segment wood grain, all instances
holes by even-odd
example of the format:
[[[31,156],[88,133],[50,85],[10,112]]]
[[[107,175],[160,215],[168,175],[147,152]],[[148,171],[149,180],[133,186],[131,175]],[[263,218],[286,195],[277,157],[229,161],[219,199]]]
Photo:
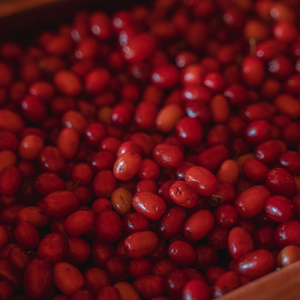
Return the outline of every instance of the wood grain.
[[[0,18],[5,17],[28,10],[36,8],[42,5],[58,2],[61,0],[10,0],[12,1],[7,1],[3,3],[0,3]]]
[[[231,292],[217,299],[219,300],[300,300],[300,261],[295,263],[283,268],[279,271],[275,271],[257,280],[250,283]]]

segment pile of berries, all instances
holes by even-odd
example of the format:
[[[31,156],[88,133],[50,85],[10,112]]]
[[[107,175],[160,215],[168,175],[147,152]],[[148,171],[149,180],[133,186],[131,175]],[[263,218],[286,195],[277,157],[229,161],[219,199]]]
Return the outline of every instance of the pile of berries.
[[[300,40],[299,21],[300,1],[293,0],[154,0],[150,6],[140,5],[110,14],[100,11],[80,11],[74,16],[72,24],[63,24],[53,32],[45,31],[33,38],[29,46],[7,40],[0,45],[0,300],[7,300],[171,300],[208,300],[217,298],[260,277],[300,259]]]

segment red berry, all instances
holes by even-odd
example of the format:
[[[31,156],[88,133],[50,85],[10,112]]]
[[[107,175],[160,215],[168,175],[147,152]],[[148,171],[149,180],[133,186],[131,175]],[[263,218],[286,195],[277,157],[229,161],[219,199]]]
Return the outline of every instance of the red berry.
[[[271,253],[267,250],[261,249],[262,250],[257,250],[246,254],[239,259],[237,265],[238,272],[243,276],[248,277],[252,279],[255,279],[267,274],[273,271],[274,269],[275,264],[274,259]]]
[[[185,175],[185,179],[186,183],[192,187],[199,195],[206,196],[212,195],[216,190],[217,186],[217,180],[215,176],[207,169],[199,166],[193,166],[186,171]]]
[[[262,62],[259,58],[251,57],[247,57],[243,60],[242,69],[242,73],[243,79],[246,84],[251,87],[255,87],[261,85],[265,75],[264,67]]]
[[[266,201],[270,196],[270,192],[265,186],[259,185],[250,188],[245,191],[239,195],[234,204],[240,216],[244,217],[245,218],[250,218],[256,215],[264,209]]]

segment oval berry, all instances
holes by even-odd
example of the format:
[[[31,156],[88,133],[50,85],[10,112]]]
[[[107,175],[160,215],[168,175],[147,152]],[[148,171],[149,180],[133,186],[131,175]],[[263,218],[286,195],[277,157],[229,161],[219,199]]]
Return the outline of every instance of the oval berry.
[[[289,199],[283,196],[276,195],[269,198],[268,198],[265,204],[265,210],[268,216],[272,219],[277,222],[285,222],[290,221],[294,218],[295,214],[295,206],[293,202]]]
[[[217,188],[217,180],[215,176],[208,169],[198,166],[193,166],[186,171],[185,176],[185,182],[190,186],[200,195],[205,196],[209,196],[213,194],[216,190]]]
[[[208,233],[212,228],[214,224],[214,219],[213,215],[210,211],[206,210],[199,210],[190,216],[185,223],[184,226],[183,232],[186,237],[193,241],[197,241],[200,240],[208,234]]]
[[[167,208],[167,206],[165,202],[162,198],[155,194],[148,192],[139,192],[134,195],[134,196],[132,200],[132,205],[135,210],[151,220],[159,220],[164,213],[166,212]]]
[[[44,260],[38,259],[34,259],[29,262],[26,267],[24,271],[24,293],[29,299],[33,299],[37,300],[44,299],[48,296],[51,290],[52,286],[53,274],[52,269],[49,263]]]
[[[71,295],[77,291],[81,290],[83,288],[84,284],[84,278],[80,271],[75,267],[69,263],[65,262],[59,262],[54,265],[53,270],[53,280],[56,285],[60,291],[61,291],[66,295]]]
[[[134,258],[140,258],[148,255],[152,253],[157,248],[158,244],[158,238],[156,234],[154,232],[150,231],[143,231],[141,232],[137,232],[130,235],[125,239],[124,244],[127,251],[126,252],[129,257]]]
[[[239,259],[237,263],[237,269],[240,274],[241,275],[247,277],[251,279],[255,279],[267,274],[273,271],[275,266],[275,263],[273,255],[269,251],[264,249],[260,249],[246,254]]]
[[[270,196],[270,192],[269,191],[266,187],[261,185],[257,185],[250,188],[245,191],[239,195],[235,201],[234,205],[238,212],[240,216],[244,217],[245,218],[249,218],[253,217],[263,210],[265,206],[265,204],[267,200]]]

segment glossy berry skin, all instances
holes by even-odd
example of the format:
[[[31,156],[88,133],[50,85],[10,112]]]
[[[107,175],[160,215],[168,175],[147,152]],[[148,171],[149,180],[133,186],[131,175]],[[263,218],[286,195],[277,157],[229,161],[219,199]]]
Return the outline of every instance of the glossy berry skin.
[[[143,159],[140,166],[138,173],[139,178],[149,180],[156,180],[158,177],[160,173],[160,169],[157,163],[152,160],[148,159]]]
[[[284,169],[282,168],[275,168],[270,170],[267,174],[266,181],[266,185],[270,191],[274,194],[281,195],[286,197],[290,197],[295,195],[296,193],[296,185],[294,179],[290,173]]]
[[[142,102],[138,104],[135,110],[134,119],[135,122],[140,129],[149,129],[154,126],[156,116],[158,112],[157,106],[149,102],[143,102],[142,100]]]
[[[101,40],[105,40],[109,38],[112,34],[112,30],[111,26],[110,19],[106,13],[98,11],[93,13],[89,16],[89,24],[91,28],[92,33],[99,39]]]
[[[148,192],[139,192],[134,195],[134,196],[132,200],[132,205],[135,210],[147,218],[151,220],[159,220],[164,213],[166,212],[167,208],[167,206],[165,202],[162,198],[155,194]]]
[[[117,153],[117,157],[119,157],[126,152],[128,152],[129,151],[138,153],[140,155],[144,154],[140,146],[137,144],[131,141],[127,141],[127,142],[122,143],[118,149]]]
[[[37,98],[30,96],[26,96],[21,103],[22,108],[23,112],[26,117],[30,122],[39,123],[41,122],[46,118],[47,114],[46,108],[43,102],[38,98]]]
[[[239,195],[235,201],[234,205],[237,210],[239,215],[245,218],[249,218],[253,217],[263,210],[265,206],[265,203],[270,196],[270,192],[269,191],[266,187],[261,185],[257,185],[250,188],[245,191]]]
[[[240,106],[245,103],[247,98],[247,94],[246,90],[243,86],[239,84],[234,84],[236,85],[231,85],[226,88],[223,94],[229,101],[232,106]]]
[[[140,232],[137,232],[130,235],[125,239],[124,243],[127,255],[132,258],[141,258],[146,256],[150,254],[157,248],[158,244],[158,239],[157,235],[153,232],[149,231],[144,231]]]
[[[191,64],[187,66],[186,66],[182,69],[181,76],[181,82],[183,86],[199,86],[202,82],[203,77],[206,72],[206,70],[202,65],[198,64]]]
[[[248,142],[253,145],[257,145],[271,138],[271,126],[267,121],[263,120],[257,120],[259,121],[254,121],[250,123],[247,127],[245,131],[245,137],[247,141]]]
[[[168,255],[173,262],[181,266],[187,267],[192,265],[196,260],[197,257],[196,252],[192,246],[187,243],[183,241],[177,240],[178,241],[174,241],[169,245],[168,250]]]
[[[293,66],[290,60],[284,56],[278,56],[273,59],[273,60],[269,62],[268,67],[269,65],[269,70],[272,74],[274,77],[281,78],[285,78],[289,75],[290,75],[293,69]]]
[[[174,87],[177,83],[179,79],[179,73],[176,67],[170,64],[166,64],[155,68],[152,73],[151,77],[152,81],[153,84],[161,88],[165,88],[165,89]]]
[[[216,190],[211,196],[209,201],[211,205],[218,207],[219,205],[228,204],[233,204],[237,196],[235,189],[233,185],[229,183],[219,183]]]
[[[224,78],[223,77],[220,73],[216,72],[209,72],[204,76],[203,81],[204,85],[208,87],[214,94],[219,93],[220,93],[223,91],[225,84]]]
[[[142,161],[141,156],[137,153],[129,151],[128,151],[123,154],[116,160],[114,164],[113,169],[114,176],[118,179],[125,181],[126,181],[134,177],[137,173],[140,167]]]
[[[193,214],[189,217],[184,225],[184,229],[183,232],[185,236],[186,237],[193,241],[197,241],[202,239],[212,228],[214,224],[214,218],[211,212],[207,210],[199,210]]]
[[[213,194],[216,191],[217,187],[217,180],[215,176],[207,169],[199,166],[193,166],[186,171],[185,176],[185,182],[189,185],[200,195],[205,196],[209,196]]]
[[[285,169],[291,173],[291,175],[296,175],[296,176],[300,175],[300,155],[298,152],[294,151],[286,151],[280,155],[279,160],[280,166]]]
[[[128,212],[128,213],[124,215],[122,221],[124,226],[124,230],[125,230],[127,234],[132,234],[136,232],[149,230],[149,220],[143,215],[139,213],[135,212]]]
[[[191,208],[195,206],[197,204],[198,200],[198,195],[186,182],[182,181],[177,181],[170,187],[169,192],[169,194],[171,198],[177,205],[182,206],[187,208]]]
[[[187,219],[188,218],[187,213],[183,207],[175,206],[166,211],[166,212],[161,218],[159,222],[159,233],[161,237],[168,240],[172,240],[178,236],[179,236]]]
[[[126,103],[120,103],[113,108],[112,113],[112,120],[113,124],[120,126],[124,126],[128,125],[131,121],[132,115],[132,109],[130,105],[125,102]]]
[[[275,195],[267,199],[266,203],[265,204],[265,210],[269,217],[275,221],[278,222],[285,222],[290,221],[294,218],[295,214],[295,206],[293,202],[289,199],[283,196]]]
[[[107,130],[104,124],[96,122],[90,124],[86,127],[85,136],[86,141],[93,146],[98,146],[101,142],[106,136],[107,132]]]
[[[255,150],[255,155],[258,160],[266,164],[273,162],[275,162],[279,157],[282,152],[281,146],[278,140],[267,140],[258,145]]]
[[[112,170],[115,162],[115,156],[111,151],[107,150],[103,150],[98,152],[93,156],[91,163],[92,170],[95,172],[99,172],[103,170]],[[74,169],[76,168],[75,166]]]
[[[244,228],[240,227],[234,227],[230,232],[228,236],[228,249],[230,254],[236,261],[238,260],[244,255],[254,250],[254,243],[252,238],[250,234]]]
[[[298,231],[300,227],[300,222],[296,221],[290,221],[281,224],[276,228],[275,235],[275,241],[278,247],[283,248],[289,245],[293,245],[298,246],[300,245],[300,241]]]
[[[238,275],[234,272],[232,271],[228,271],[221,275],[212,286],[212,293],[214,298],[220,297],[229,292],[235,289],[240,286],[240,279]]]
[[[112,205],[116,212],[120,215],[124,215],[130,211],[132,202],[132,197],[133,197],[132,193],[128,190],[124,188],[118,188],[112,193],[111,198]]]
[[[129,62],[134,63],[142,61],[152,56],[153,52],[156,47],[156,42],[153,36],[152,36],[148,34],[138,34],[133,37],[133,38],[129,40],[127,46],[123,47],[123,54],[125,59]]]
[[[185,285],[182,292],[182,299],[185,300],[191,299],[200,300],[209,300],[210,298],[210,292],[208,287],[206,283],[202,281],[198,280],[192,280],[185,284]]]
[[[223,145],[217,145],[209,148],[200,153],[198,157],[197,158],[197,165],[198,165],[205,168],[214,173],[217,171],[220,166],[229,156],[229,151],[227,147]]]
[[[268,250],[262,249],[261,250],[257,250],[246,254],[239,259],[237,263],[237,268],[240,275],[253,279],[255,279],[267,274],[273,271],[275,266],[275,262],[272,254]]]
[[[177,300],[181,299],[182,291],[185,285],[189,280],[189,278],[185,272],[181,270],[174,270],[166,276],[165,275],[164,281],[166,289],[168,293],[171,297],[172,299]]]
[[[225,204],[218,207],[215,213],[215,218],[217,223],[221,226],[226,228],[234,226],[235,222],[236,223],[238,216],[237,211],[234,206]]]
[[[159,166],[169,168],[175,168],[179,166],[183,161],[183,154],[180,149],[174,146],[166,144],[158,144],[154,149],[152,155],[153,159]]]
[[[65,159],[60,152],[57,147],[51,146],[47,146],[43,148],[43,149],[40,153],[38,159],[40,169],[44,172],[49,172],[54,173],[60,175],[64,173],[66,164]]]
[[[289,245],[289,246],[284,247],[279,253],[276,258],[276,264],[278,267],[282,267],[287,266],[297,261],[299,261],[300,257],[299,247],[293,245]]]
[[[288,43],[294,40],[297,34],[297,30],[294,24],[289,20],[281,20],[274,25],[272,29],[273,34],[276,39],[283,42],[288,42]]]
[[[258,58],[248,56],[248,57],[244,58],[242,65],[242,73],[243,79],[246,84],[251,87],[255,87],[260,85],[262,82],[265,74],[264,67],[262,61]]]
[[[86,75],[85,80],[85,88],[88,93],[93,95],[97,95],[101,93],[108,85],[111,78],[110,74],[106,69],[102,68],[98,68],[93,70]]]
[[[28,135],[22,139],[22,140],[19,146],[19,152],[22,158],[29,160],[31,160],[36,159],[43,148],[44,147],[44,143],[43,139],[39,136],[32,134],[33,135]]]
[[[185,117],[178,121],[175,128],[176,132],[177,135],[184,145],[188,146],[189,147],[195,147],[199,145],[200,145],[201,141],[202,141],[203,133],[202,125],[201,124],[196,118]]]

